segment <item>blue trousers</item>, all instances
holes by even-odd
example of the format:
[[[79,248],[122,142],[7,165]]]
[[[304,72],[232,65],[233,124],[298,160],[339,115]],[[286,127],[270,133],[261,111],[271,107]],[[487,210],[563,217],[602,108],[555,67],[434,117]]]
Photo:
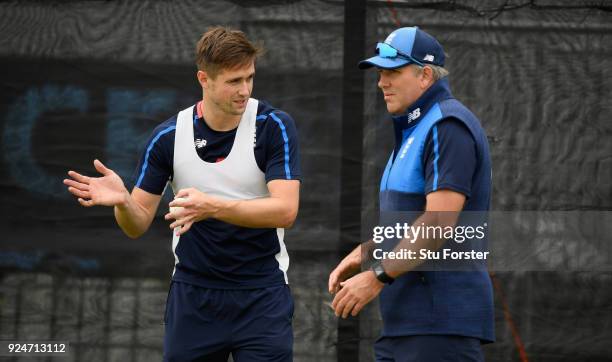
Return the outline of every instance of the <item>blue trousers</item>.
[[[382,337],[377,340],[374,347],[377,362],[483,362],[484,360],[479,339],[460,336],[438,335],[420,335],[418,336],[392,337]]]
[[[282,285],[265,288],[248,290],[232,290],[208,289],[185,283],[173,281],[170,288],[165,315],[164,362],[204,361],[208,362],[227,362],[230,352],[235,362],[252,361],[272,361],[287,362],[292,361],[292,350],[293,342],[292,321],[294,305],[288,285]]]

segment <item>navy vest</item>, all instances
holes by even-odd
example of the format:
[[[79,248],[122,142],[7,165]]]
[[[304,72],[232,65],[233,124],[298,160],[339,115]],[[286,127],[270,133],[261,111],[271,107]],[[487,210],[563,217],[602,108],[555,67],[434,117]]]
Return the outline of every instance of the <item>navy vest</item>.
[[[411,271],[399,277],[393,284],[385,286],[380,295],[380,305],[383,322],[382,336],[401,336],[435,334],[458,335],[478,338],[488,343],[495,340],[492,284],[485,263],[477,264],[471,271]],[[424,211],[426,202],[425,177],[423,155],[427,137],[433,129],[432,137],[438,137],[433,127],[442,120],[451,117],[461,122],[467,127],[476,144],[477,165],[472,179],[471,196],[466,201],[463,211],[488,211],[490,204],[491,180],[491,166],[487,139],[478,119],[464,106],[450,95],[447,79],[436,81],[402,116],[394,117],[396,147],[388,161],[380,184],[380,203],[381,221],[386,213]],[[433,191],[437,190],[437,173],[433,181]]]

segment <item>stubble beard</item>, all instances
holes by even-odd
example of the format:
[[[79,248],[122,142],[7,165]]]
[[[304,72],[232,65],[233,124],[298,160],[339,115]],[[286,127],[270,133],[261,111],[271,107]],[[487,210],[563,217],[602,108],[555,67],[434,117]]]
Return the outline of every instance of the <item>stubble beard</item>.
[[[226,102],[218,102],[217,100],[213,100],[213,101],[219,109],[220,109],[225,113],[229,115],[238,116],[242,115],[244,113],[245,109],[236,109],[235,107],[232,99],[231,99]]]

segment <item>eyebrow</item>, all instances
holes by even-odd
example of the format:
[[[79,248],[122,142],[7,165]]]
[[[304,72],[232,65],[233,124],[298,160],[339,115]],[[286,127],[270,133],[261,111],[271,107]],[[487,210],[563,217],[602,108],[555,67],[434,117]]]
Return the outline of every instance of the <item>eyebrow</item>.
[[[237,78],[232,78],[227,80],[227,82],[230,82],[237,81],[243,78],[244,77],[235,77]],[[245,78],[254,77],[255,73],[256,72],[254,72],[250,74]]]

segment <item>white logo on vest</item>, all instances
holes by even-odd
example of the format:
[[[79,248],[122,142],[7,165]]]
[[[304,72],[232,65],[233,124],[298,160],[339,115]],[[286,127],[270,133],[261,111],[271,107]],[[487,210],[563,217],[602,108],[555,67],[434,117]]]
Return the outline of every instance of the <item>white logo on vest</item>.
[[[409,125],[413,120],[415,120],[421,116],[420,108],[417,108],[407,115],[407,120]]]
[[[199,149],[205,146],[206,146],[207,142],[205,139],[196,139],[195,142],[195,147]]]

